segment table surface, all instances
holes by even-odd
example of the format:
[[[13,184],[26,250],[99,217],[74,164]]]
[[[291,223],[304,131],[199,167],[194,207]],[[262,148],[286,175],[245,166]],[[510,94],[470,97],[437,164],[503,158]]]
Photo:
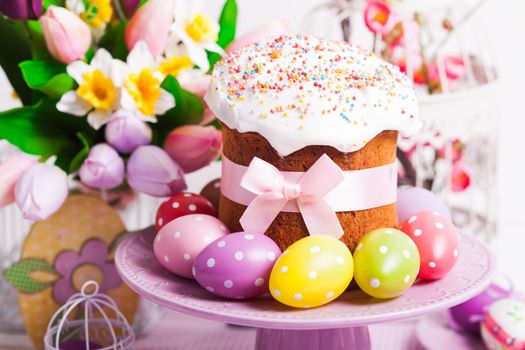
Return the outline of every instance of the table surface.
[[[168,308],[194,316],[246,326],[281,329],[319,329],[358,326],[403,319],[441,310],[457,304],[479,293],[487,287],[493,277],[495,269],[494,262],[491,255],[481,243],[467,235],[461,235],[461,254],[455,267],[445,278],[432,282],[419,282],[411,288],[402,296],[388,300],[380,300],[369,297],[357,290],[346,292],[335,301],[322,307],[311,309],[293,309],[279,303],[269,297],[265,297],[244,301],[223,299],[215,296],[199,286],[195,281],[177,277],[166,270],[157,262],[152,250],[153,231],[144,230],[139,233],[130,236],[119,245],[115,258],[116,265],[124,281],[133,289],[145,298]]]

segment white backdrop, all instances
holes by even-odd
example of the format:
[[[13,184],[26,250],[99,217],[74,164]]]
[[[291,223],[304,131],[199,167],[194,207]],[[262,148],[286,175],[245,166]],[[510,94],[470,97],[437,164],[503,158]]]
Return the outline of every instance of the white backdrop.
[[[523,18],[525,11],[525,2],[518,0],[488,0],[479,13],[486,26],[489,37],[497,53],[502,81],[503,96],[502,123],[500,130],[501,142],[499,152],[501,185],[500,190],[500,232],[498,241],[491,245],[498,256],[502,270],[509,274],[520,288],[525,292],[525,277],[520,268],[525,262],[525,219],[523,202],[525,198],[525,168],[524,164],[525,136],[525,29]],[[282,19],[288,22],[291,29],[297,29],[299,22],[306,12],[321,2],[321,0],[239,0],[239,22],[238,33],[242,33],[257,25],[276,19]],[[12,91],[4,79],[0,77],[0,109],[10,108],[15,103],[10,96]],[[200,184],[211,175],[212,169],[205,169],[191,178],[189,183]],[[212,14],[217,14],[223,2],[219,0],[206,0],[207,9]],[[420,0],[424,1],[441,1],[439,0]]]

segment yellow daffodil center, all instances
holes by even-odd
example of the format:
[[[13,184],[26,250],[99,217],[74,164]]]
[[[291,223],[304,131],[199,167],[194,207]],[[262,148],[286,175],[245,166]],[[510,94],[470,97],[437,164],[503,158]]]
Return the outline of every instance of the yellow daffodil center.
[[[196,42],[212,41],[215,42],[218,38],[218,34],[211,22],[210,18],[204,14],[196,14],[186,25],[185,29],[187,34],[191,38]]]
[[[83,81],[77,90],[77,94],[96,109],[108,110],[113,108],[117,93],[115,86],[112,80],[104,75],[104,73],[100,70],[96,69],[85,73],[83,77]]]
[[[111,20],[113,14],[113,10],[111,4],[111,0],[88,0],[85,4],[85,11],[80,14],[80,17],[87,23],[92,26],[96,28],[100,28]]]
[[[176,77],[182,72],[192,67],[193,63],[189,57],[185,56],[173,56],[173,57],[161,63],[158,68],[159,72],[164,76],[171,75]]]
[[[140,112],[147,116],[154,116],[155,106],[161,94],[160,81],[154,75],[154,73],[151,69],[147,68],[136,74],[129,74],[124,84],[124,85],[129,94],[132,96]]]

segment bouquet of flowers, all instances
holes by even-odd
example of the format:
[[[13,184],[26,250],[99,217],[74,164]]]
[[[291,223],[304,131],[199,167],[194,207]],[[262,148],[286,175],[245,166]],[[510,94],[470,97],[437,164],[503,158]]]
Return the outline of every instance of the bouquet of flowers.
[[[27,219],[44,220],[59,209],[69,193],[70,179],[78,180],[83,187],[104,191],[121,188],[127,184],[134,190],[155,196],[168,196],[185,189],[184,174],[201,168],[217,158],[221,147],[221,137],[212,115],[201,101],[209,83],[211,69],[234,39],[236,30],[237,5],[235,0],[226,0],[218,21],[203,13],[197,0],[1,0],[0,5],[0,63],[23,106],[0,113],[0,136],[25,153],[9,158],[0,165],[0,206],[15,201]]]

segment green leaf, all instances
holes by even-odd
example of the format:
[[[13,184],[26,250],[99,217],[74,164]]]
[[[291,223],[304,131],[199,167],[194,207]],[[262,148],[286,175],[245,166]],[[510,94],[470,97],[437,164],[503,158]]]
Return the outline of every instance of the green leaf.
[[[31,20],[27,22],[27,28],[29,33],[29,37],[32,55],[32,58],[36,60],[50,60],[54,61],[54,59],[48,51],[44,36],[43,31],[40,24],[38,20]]]
[[[45,158],[56,155],[57,159],[56,164],[67,172],[73,159],[85,147],[77,136],[77,132],[83,132],[91,138],[95,137],[95,132],[87,123],[86,119],[59,112],[55,108],[56,101],[44,98],[35,105],[13,109],[0,113],[0,139],[5,139],[27,153],[41,156]]]
[[[9,81],[24,105],[29,105],[31,102],[31,91],[24,81],[18,65],[23,61],[31,59],[31,48],[29,39],[26,31],[21,21],[12,21],[0,15],[0,65],[4,70]]]
[[[69,173],[73,173],[77,171],[80,167],[89,154],[91,147],[93,143],[89,137],[86,133],[80,132],[76,135],[81,142],[83,147],[75,156],[72,160],[69,166]]]
[[[141,0],[138,6],[138,8],[139,8],[148,2],[148,0]]]
[[[43,6],[44,10],[47,10],[48,7],[52,5],[62,7],[64,6],[65,2],[64,0],[43,0]]]
[[[217,44],[224,49],[235,39],[237,20],[238,7],[236,1],[237,0],[226,0],[221,13],[219,20],[220,30],[218,36]],[[218,53],[208,52],[208,59],[210,63],[210,72],[212,69],[216,62],[220,60],[221,57]]]
[[[121,60],[125,61],[129,52],[126,46],[124,38],[125,32],[127,25],[127,21],[121,22],[116,25],[109,28],[101,38],[99,42],[99,47],[105,48],[107,50],[111,53],[113,57]]]
[[[34,279],[31,275],[31,273],[40,271],[58,275],[53,266],[44,260],[36,258],[26,258],[15,263],[3,272],[4,278],[19,291],[25,293],[38,293],[53,284],[53,281],[44,282]]]
[[[38,90],[53,98],[59,98],[65,93],[73,89],[76,85],[74,80],[70,76],[66,74],[66,65],[56,62],[41,61],[35,60],[31,60],[20,63],[20,68],[25,81],[30,88]]]
[[[175,98],[176,106],[168,111],[165,115],[158,117],[158,122],[152,125],[155,136],[154,143],[161,146],[170,131],[179,126],[187,124],[197,124],[202,120],[204,108],[202,100],[197,96],[183,89],[178,82],[173,76],[169,75],[165,79],[161,85],[161,87],[171,93],[174,98]]]

